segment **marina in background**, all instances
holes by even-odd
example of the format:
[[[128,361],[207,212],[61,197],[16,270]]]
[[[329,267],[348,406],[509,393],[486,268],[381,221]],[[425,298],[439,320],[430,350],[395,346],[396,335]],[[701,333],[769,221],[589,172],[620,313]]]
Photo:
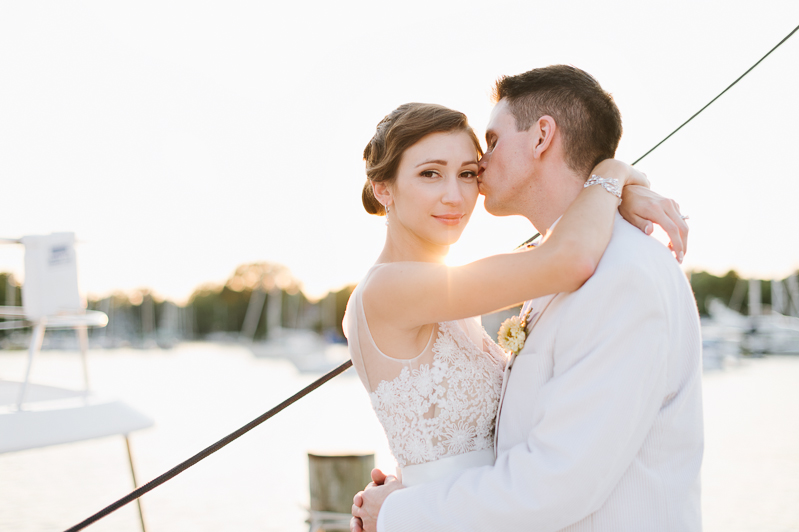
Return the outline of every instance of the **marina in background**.
[[[132,294],[116,294],[88,302],[88,309],[102,312],[108,316],[108,327],[90,331],[89,342],[92,348],[170,348],[186,341],[207,341],[245,346],[257,357],[286,358],[304,372],[317,373],[331,369],[347,358],[346,345],[341,325],[347,301],[355,286],[344,287],[316,301],[309,300],[302,292],[300,283],[283,265],[264,262],[239,266],[225,283],[199,286],[186,304],[180,305],[168,300],[159,300],[148,289]],[[732,270],[720,278],[704,272],[691,272],[689,276],[702,319],[705,369],[711,370],[735,363],[743,356],[759,356],[765,353],[799,354],[799,271],[783,279],[762,280],[742,278]],[[8,306],[21,304],[20,287],[11,274],[0,274],[0,299]],[[0,349],[26,348],[30,342],[29,330],[0,331]],[[45,336],[42,349],[77,349],[77,340],[73,334],[54,331]],[[482,317],[486,330],[495,337],[501,321],[515,311],[509,310]]]
[[[24,306],[20,288],[11,275],[0,274],[4,321],[0,321],[0,391],[7,396],[0,413],[0,472],[0,530],[35,531],[63,529],[84,519],[133,489],[119,461],[125,455],[105,435],[124,433],[131,471],[146,482],[257,416],[349,358],[340,323],[352,286],[309,302],[286,267],[269,263],[243,265],[221,286],[201,286],[185,306],[158,300],[148,291],[90,301],[88,312],[78,296],[77,274],[73,267],[52,294],[62,293],[57,312],[37,312],[38,277],[31,273]],[[721,278],[701,272],[690,277],[702,319],[709,457],[705,467],[705,530],[785,530],[799,523],[799,514],[788,501],[799,495],[799,474],[782,480],[782,467],[799,473],[799,454],[785,451],[785,438],[795,442],[799,423],[789,420],[799,404],[795,383],[799,370],[799,348],[799,286],[796,273],[783,280],[740,279],[733,271]],[[312,514],[308,494],[308,452],[376,456],[378,467],[391,471],[394,466],[382,432],[358,379],[351,370],[235,443],[240,452],[226,450],[141,498],[151,530],[300,530]],[[768,491],[779,485],[775,514],[762,515],[768,505],[758,497],[759,520],[732,519],[724,501],[746,499],[749,477],[756,478],[768,469]],[[134,414],[134,434],[105,422],[91,412],[100,396]],[[92,526],[96,530],[140,530],[142,517],[131,504]],[[501,322],[518,308],[482,316],[487,331],[494,337]],[[52,417],[51,429],[7,428],[36,417]],[[756,445],[730,454],[729,437]],[[787,408],[777,419],[757,415],[760,409]],[[65,413],[86,411],[83,421],[71,423]],[[725,480],[731,468],[736,471],[732,485]],[[745,411],[748,418],[732,415],[729,409]],[[72,318],[63,315],[64,300],[71,309]],[[86,331],[86,319],[101,327]],[[62,259],[46,266],[64,269]],[[94,365],[89,391],[89,357]],[[28,383],[36,357],[35,378]],[[769,443],[758,447],[759,438],[767,438]],[[731,406],[743,399],[745,407]],[[728,389],[737,385],[743,394]]]
[[[228,530],[306,532],[309,498],[307,451],[375,453],[377,466],[392,472],[395,465],[367,395],[351,369],[223,450],[141,498],[149,531],[194,532]],[[170,350],[150,349],[90,350],[91,381],[98,394],[120,397],[155,420],[155,426],[131,435],[139,482],[148,481],[283,400],[315,379],[283,359],[256,358],[243,346],[188,342]],[[770,356],[744,359],[736,366],[704,374],[706,449],[703,470],[703,507],[706,532],[783,532],[799,528],[799,416],[799,356]],[[0,531],[41,532],[66,529],[132,490],[123,439],[114,437],[0,455]],[[80,387],[83,378],[74,352],[43,351],[35,369],[36,381],[66,387]],[[88,529],[97,531],[134,532],[140,530],[135,506],[130,504]],[[25,354],[19,351],[5,351],[0,357],[0,378],[16,377],[24,370]]]

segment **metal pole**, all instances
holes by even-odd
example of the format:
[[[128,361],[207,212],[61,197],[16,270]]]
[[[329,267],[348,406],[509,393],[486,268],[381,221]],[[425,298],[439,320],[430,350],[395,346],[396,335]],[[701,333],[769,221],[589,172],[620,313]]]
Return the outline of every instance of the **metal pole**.
[[[798,275],[795,273],[789,277],[788,277],[787,281],[789,293],[790,293],[791,305],[788,309],[792,308],[792,312],[789,312],[794,316],[799,317],[799,283],[797,279]]]
[[[84,391],[89,392],[89,380],[87,355],[88,345],[88,331],[86,326],[79,326],[75,328],[79,343],[79,346],[81,354],[83,368],[84,384]]]
[[[43,317],[34,327],[34,328],[28,353],[28,361],[24,381],[20,389],[17,404],[17,410],[21,410],[24,400],[31,371],[33,360],[36,354],[41,348],[46,327],[46,323]]]
[[[253,342],[263,310],[266,297],[265,291],[260,286],[252,290],[246,312],[240,336],[242,340]]]
[[[736,282],[735,286],[728,305],[730,309],[731,309],[737,312],[740,312],[743,301],[746,294],[747,286],[747,281],[739,278]]]
[[[11,274],[7,274],[6,279],[5,304],[7,306],[16,306],[16,286],[13,284],[12,279],[13,278]]]
[[[129,461],[133,483],[134,489],[138,489],[138,484],[135,471],[129,439],[128,435],[126,433],[124,436],[126,444]],[[137,498],[137,503],[141,526],[142,532],[146,532],[146,528],[145,523],[143,518],[143,514],[141,504],[141,499]]]

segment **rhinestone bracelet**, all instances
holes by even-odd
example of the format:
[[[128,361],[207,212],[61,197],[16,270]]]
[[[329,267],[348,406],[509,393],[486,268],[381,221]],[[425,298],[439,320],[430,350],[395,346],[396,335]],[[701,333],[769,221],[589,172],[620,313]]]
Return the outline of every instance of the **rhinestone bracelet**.
[[[606,190],[621,200],[622,190],[618,180],[614,178],[606,178],[596,175],[591,175],[588,181],[584,184],[584,188],[594,185],[601,185]]]

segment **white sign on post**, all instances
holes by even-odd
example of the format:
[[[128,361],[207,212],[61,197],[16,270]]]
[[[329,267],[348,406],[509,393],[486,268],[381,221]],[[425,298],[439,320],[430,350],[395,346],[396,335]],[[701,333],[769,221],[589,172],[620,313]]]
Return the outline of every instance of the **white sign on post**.
[[[84,309],[79,293],[76,258],[74,247],[75,239],[74,233],[66,232],[47,235],[35,235],[22,237],[22,242],[25,248],[25,278],[22,289],[22,301],[27,319],[35,320],[48,315],[83,313]]]

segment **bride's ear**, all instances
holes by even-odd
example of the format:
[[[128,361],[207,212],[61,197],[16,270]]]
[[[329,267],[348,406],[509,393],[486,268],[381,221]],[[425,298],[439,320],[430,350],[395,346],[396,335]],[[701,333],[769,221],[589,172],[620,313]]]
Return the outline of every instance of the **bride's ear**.
[[[386,182],[372,182],[373,192],[376,199],[384,206],[390,206],[393,202],[391,194],[391,190]]]

